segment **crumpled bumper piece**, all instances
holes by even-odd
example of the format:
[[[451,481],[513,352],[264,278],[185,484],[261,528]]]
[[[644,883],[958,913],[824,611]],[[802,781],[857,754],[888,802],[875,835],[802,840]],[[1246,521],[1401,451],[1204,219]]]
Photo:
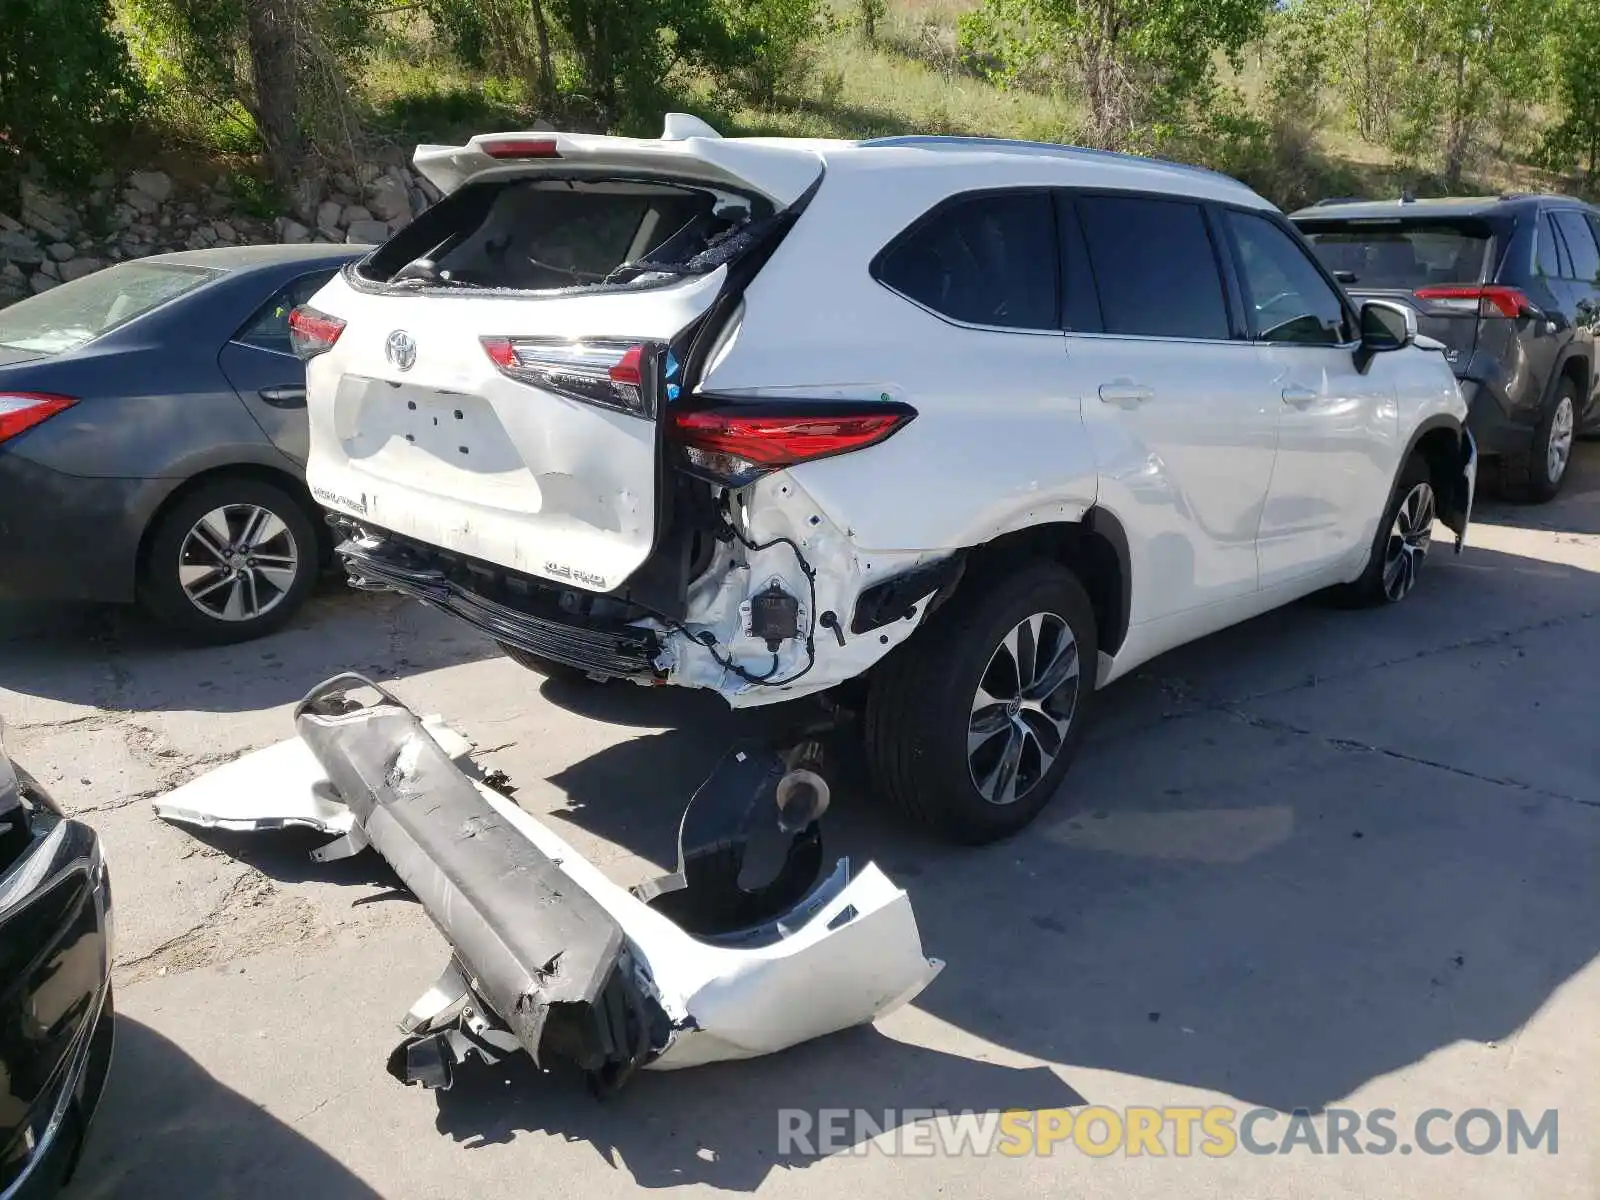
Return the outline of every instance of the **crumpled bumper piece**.
[[[740,747],[730,752],[684,813],[678,872],[631,890],[612,881],[550,829],[485,782],[468,776],[444,745],[452,735],[419,721],[401,702],[357,676],[341,676],[316,688],[296,710],[297,741],[273,748],[283,776],[262,781],[249,828],[297,822],[339,833],[338,813],[316,806],[346,807],[346,834],[376,848],[410,887],[452,947],[451,964],[401,1023],[406,1037],[389,1066],[403,1080],[448,1088],[452,1065],[472,1053],[489,1061],[519,1046],[540,1062],[555,1054],[580,1064],[600,1091],[614,1090],[640,1067],[668,1069],[766,1054],[886,1015],[921,992],[944,965],[925,956],[909,898],[872,864],[853,876],[845,860],[819,881],[820,842],[814,822],[794,833],[784,868],[770,885],[749,892],[734,886],[745,845],[765,814],[776,824],[779,810],[768,803],[783,768],[775,756]],[[201,824],[221,824],[232,802],[212,806],[216,791],[179,789],[157,803],[159,813]],[[379,704],[355,709],[344,693],[367,686],[382,694]],[[269,816],[265,797],[276,793],[281,812]]]

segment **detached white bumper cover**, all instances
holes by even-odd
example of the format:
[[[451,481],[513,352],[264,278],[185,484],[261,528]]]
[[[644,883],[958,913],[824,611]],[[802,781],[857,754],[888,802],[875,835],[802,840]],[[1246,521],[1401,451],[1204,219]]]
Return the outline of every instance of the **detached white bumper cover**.
[[[543,824],[458,764],[468,762],[461,738],[437,723],[423,723],[394,698],[356,676],[341,676],[314,689],[297,711],[298,739],[268,748],[190,783],[156,802],[157,813],[170,820],[238,829],[306,825],[345,835],[330,858],[371,844],[395,868],[452,946],[451,964],[401,1023],[407,1035],[389,1066],[404,1081],[448,1088],[454,1064],[472,1052],[489,1061],[521,1047],[538,1061],[553,1054],[577,1062],[600,1091],[614,1090],[638,1068],[669,1069],[769,1053],[883,1016],[919,994],[943,966],[924,955],[909,898],[872,865],[852,877],[844,860],[821,880],[822,844],[815,819],[790,832],[785,866],[769,884],[749,891],[737,883],[749,837],[780,822],[775,792],[786,770],[779,756],[749,746],[732,749],[683,814],[678,871],[631,890],[615,884]],[[382,695],[379,704],[354,708],[344,693],[369,686]]]

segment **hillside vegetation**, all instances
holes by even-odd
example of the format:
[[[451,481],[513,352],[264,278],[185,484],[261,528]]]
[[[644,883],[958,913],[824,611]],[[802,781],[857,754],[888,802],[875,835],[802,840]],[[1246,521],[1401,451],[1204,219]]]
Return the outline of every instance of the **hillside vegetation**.
[[[373,148],[536,124],[654,135],[664,109],[692,110],[727,132],[853,137],[908,132],[993,135],[1084,144],[1203,163],[1240,176],[1284,206],[1326,195],[1437,193],[1538,188],[1590,192],[1600,180],[1600,2],[1591,0],[982,0],[0,0],[0,202],[29,171],[48,170],[62,189],[85,183],[100,168],[158,163],[177,176],[227,174],[267,212],[310,176],[328,177],[374,154]]]

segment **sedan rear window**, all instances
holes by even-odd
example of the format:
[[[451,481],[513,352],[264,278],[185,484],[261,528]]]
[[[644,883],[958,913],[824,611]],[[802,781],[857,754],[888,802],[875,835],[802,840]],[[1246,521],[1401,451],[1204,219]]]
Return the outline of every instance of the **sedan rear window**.
[[[1471,283],[1482,281],[1491,239],[1490,229],[1476,222],[1397,221],[1302,224],[1301,228],[1321,262],[1344,283],[1357,289],[1412,290],[1434,284]]]
[[[710,269],[732,257],[770,214],[770,206],[743,196],[668,182],[534,179],[470,184],[424,214],[358,268],[359,278],[396,285],[545,291],[657,282]]]
[[[81,347],[140,316],[203,285],[224,272],[200,267],[143,261],[115,265],[17,303],[0,312],[0,348],[48,354],[62,353]]]

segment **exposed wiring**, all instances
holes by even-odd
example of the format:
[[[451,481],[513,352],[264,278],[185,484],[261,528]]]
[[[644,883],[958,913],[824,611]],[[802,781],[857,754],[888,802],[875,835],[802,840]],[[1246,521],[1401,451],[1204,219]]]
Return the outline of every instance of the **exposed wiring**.
[[[815,572],[804,556],[799,544],[787,536],[779,536],[758,545],[740,531],[727,511],[725,502],[718,510],[725,531],[744,546],[752,555],[782,544],[789,546],[807,581],[810,603],[808,613],[809,627],[805,642],[807,664],[784,679],[774,679],[780,664],[779,654],[774,652],[771,666],[764,675],[754,674],[733,661],[731,654],[725,654],[719,650],[715,637],[709,630],[697,635],[678,621],[667,622],[677,631],[704,648],[720,666],[750,684],[764,686],[786,686],[798,681],[815,666],[815,633],[817,618]]]

